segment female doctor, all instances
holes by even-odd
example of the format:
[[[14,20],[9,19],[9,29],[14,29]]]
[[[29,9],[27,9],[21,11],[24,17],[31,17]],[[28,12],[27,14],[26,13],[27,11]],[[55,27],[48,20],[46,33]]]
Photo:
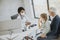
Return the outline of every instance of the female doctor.
[[[21,19],[21,25],[22,27],[21,28],[23,32],[27,30],[29,25],[32,23],[30,21],[29,23],[28,17],[24,14],[26,14],[25,11],[26,10],[22,7],[19,7],[18,10],[18,17],[16,18]]]
[[[21,19],[21,24],[22,28],[21,28],[23,32],[29,30],[29,26],[31,25],[31,21],[30,23],[29,20],[27,16],[26,17],[25,13],[26,15],[25,10],[23,7],[19,7],[18,10],[18,19]],[[29,36],[29,34],[26,34],[28,35],[23,38],[24,39],[25,37],[26,40],[31,39],[32,40]]]

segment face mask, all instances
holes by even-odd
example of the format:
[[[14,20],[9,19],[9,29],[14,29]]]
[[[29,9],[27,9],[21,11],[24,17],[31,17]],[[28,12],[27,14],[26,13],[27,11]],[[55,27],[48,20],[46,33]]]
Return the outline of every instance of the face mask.
[[[54,17],[50,16],[51,20],[53,20],[53,18]]]
[[[26,15],[24,14],[26,13],[21,13],[22,16]]]

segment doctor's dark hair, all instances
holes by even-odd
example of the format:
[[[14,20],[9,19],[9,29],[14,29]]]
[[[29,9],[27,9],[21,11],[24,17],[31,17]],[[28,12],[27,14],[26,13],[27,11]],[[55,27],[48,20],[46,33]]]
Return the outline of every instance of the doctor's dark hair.
[[[23,7],[19,7],[18,9],[18,13],[22,12],[20,11],[22,10],[26,11],[25,10]]]
[[[42,13],[40,16],[46,21],[47,21],[47,14],[46,13]]]

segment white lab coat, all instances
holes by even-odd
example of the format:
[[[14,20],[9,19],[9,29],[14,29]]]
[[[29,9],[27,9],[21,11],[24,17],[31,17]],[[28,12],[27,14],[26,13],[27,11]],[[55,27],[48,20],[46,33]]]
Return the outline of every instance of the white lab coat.
[[[16,18],[21,20],[21,30],[28,30],[28,29],[25,24],[26,21],[30,22],[27,16],[25,15],[23,16],[23,20],[20,15]]]
[[[32,29],[35,29],[35,28],[32,28],[30,29],[26,27],[25,23],[26,21],[31,22],[31,20],[26,15],[23,17],[23,19],[21,19],[20,14],[17,19],[21,19],[21,28],[23,30],[24,29],[25,30],[26,29],[29,32],[29,34],[28,33],[26,33],[27,34],[26,36],[28,36],[31,37],[32,36],[35,37],[35,35],[36,33],[35,33],[35,30]],[[33,31],[32,30],[33,30]],[[32,32],[31,31],[32,31]],[[30,33],[31,32],[31,33]]]

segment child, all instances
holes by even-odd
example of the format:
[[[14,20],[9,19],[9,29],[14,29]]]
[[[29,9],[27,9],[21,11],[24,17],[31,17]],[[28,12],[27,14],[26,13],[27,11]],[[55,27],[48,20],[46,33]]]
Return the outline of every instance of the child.
[[[47,14],[43,13],[40,15],[40,19],[38,21],[38,26],[40,30],[41,28],[42,33],[40,37],[43,38],[45,38],[47,33],[50,31],[50,23],[47,19]]]

